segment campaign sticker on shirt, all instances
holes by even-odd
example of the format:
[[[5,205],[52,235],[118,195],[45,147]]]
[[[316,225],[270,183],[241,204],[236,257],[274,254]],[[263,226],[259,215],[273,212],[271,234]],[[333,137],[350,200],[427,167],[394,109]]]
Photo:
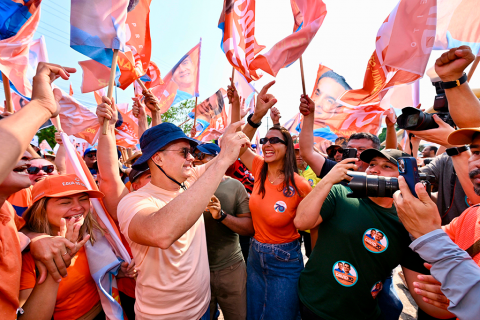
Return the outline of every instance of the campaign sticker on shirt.
[[[276,212],[282,213],[286,211],[285,210],[287,209],[287,206],[285,202],[281,201],[277,201],[275,204],[274,209]]]
[[[371,252],[374,253],[379,253],[383,252],[387,249],[388,245],[388,240],[386,236],[385,237],[385,233],[380,230],[372,228],[373,229],[369,229],[364,233],[363,238],[363,243],[366,249]]]
[[[287,187],[284,188],[283,191],[284,196],[289,197],[293,197],[295,194],[295,190],[293,186],[289,186],[287,191]]]
[[[337,282],[344,286],[349,287],[353,286],[357,281],[358,279],[357,273],[355,268],[349,263],[345,261],[338,261],[334,264],[333,269],[333,273],[335,278]]]
[[[312,188],[314,184],[313,179],[308,179],[308,181],[311,187],[312,185]]]
[[[375,299],[380,292],[383,288],[383,283],[381,281],[377,281],[379,282],[375,283],[371,290],[372,297]]]

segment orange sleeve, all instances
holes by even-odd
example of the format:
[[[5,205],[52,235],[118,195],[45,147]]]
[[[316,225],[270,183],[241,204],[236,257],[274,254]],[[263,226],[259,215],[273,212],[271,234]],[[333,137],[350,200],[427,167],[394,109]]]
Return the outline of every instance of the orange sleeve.
[[[448,225],[442,226],[442,228],[444,231],[450,238],[454,243],[455,241],[455,237],[457,226],[459,219],[459,217],[457,217],[453,219]]]
[[[36,283],[36,279],[35,264],[33,258],[29,252],[22,255],[22,266],[20,284],[20,290],[30,289],[34,288]]]

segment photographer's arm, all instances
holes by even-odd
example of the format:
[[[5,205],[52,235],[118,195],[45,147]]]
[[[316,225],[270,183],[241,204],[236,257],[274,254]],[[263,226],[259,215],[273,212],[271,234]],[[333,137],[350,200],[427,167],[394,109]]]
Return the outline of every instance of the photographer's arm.
[[[386,123],[386,138],[385,143],[386,141],[385,148],[388,149],[397,149],[397,139],[395,127],[396,120],[395,122],[391,121],[390,117],[387,116],[385,119]]]
[[[445,89],[445,91],[449,106],[449,111],[456,125],[460,128],[478,127],[480,120],[480,102],[470,88],[467,81],[461,85],[450,89]],[[462,76],[466,68],[475,58],[471,50],[468,46],[459,46],[461,47],[451,49],[438,58],[435,65],[435,70],[443,82],[455,81]]]
[[[300,230],[306,230],[314,228],[320,224],[323,220],[320,213],[325,200],[334,184],[338,183],[344,180],[350,181],[351,177],[347,175],[348,169],[352,169],[356,170],[356,165],[349,163],[356,159],[349,158],[343,160],[336,165],[316,186],[299,204],[297,210],[294,220],[295,227]]]

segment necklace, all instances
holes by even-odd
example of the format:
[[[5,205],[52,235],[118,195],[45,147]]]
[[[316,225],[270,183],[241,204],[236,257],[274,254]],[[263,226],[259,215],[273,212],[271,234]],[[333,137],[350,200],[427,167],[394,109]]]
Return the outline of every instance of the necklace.
[[[273,184],[282,174],[282,172],[280,172],[277,176],[272,182],[269,177],[267,177],[270,183]]]

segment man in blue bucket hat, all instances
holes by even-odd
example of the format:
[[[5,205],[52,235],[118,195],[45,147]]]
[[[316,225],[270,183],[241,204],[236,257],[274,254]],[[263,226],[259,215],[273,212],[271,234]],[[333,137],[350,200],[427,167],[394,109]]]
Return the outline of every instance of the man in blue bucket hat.
[[[135,313],[143,318],[209,319],[210,285],[210,274],[207,250],[203,212],[213,206],[212,197],[228,168],[237,158],[241,147],[249,144],[249,139],[241,132],[234,132],[242,124],[238,121],[226,129],[222,142],[222,150],[215,159],[203,165],[193,167],[194,158],[192,152],[199,142],[186,136],[181,129],[170,123],[163,123],[145,131],[140,140],[142,155],[133,165],[133,169],[140,170],[150,169],[151,181],[140,189],[125,196],[118,205],[118,219],[120,228],[131,248],[139,275],[137,279]]]

